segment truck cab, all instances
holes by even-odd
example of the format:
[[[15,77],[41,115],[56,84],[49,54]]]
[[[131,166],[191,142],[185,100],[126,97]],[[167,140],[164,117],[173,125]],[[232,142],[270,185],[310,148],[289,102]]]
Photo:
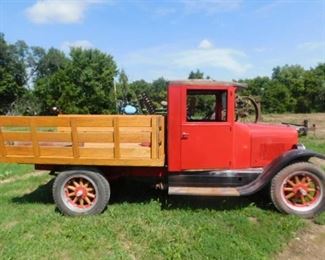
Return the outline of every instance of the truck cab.
[[[247,124],[236,121],[235,108],[235,102],[236,90],[246,86],[236,83],[219,82],[207,80],[190,80],[186,81],[174,81],[170,82],[168,89],[168,170],[172,172],[183,171],[188,171],[232,169],[243,169],[264,167],[281,154],[292,149],[298,142],[298,138],[297,131],[291,127],[278,125],[256,124]]]

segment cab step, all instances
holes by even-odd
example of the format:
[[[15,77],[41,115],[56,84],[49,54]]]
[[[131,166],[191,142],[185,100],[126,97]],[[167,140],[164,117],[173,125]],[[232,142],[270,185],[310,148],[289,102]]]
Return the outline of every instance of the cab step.
[[[173,186],[169,186],[168,189],[168,194],[171,195],[182,195],[203,196],[240,196],[240,193],[237,188],[231,187],[191,187]]]

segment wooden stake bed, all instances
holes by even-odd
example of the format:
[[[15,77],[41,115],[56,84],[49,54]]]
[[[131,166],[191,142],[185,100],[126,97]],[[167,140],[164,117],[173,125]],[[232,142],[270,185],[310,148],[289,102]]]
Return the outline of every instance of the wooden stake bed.
[[[86,165],[115,166],[163,166],[165,161],[164,146],[164,117],[155,115],[145,116],[81,115],[64,115],[62,116],[35,116],[31,117],[19,116],[0,116],[0,162],[7,162],[41,164]]]

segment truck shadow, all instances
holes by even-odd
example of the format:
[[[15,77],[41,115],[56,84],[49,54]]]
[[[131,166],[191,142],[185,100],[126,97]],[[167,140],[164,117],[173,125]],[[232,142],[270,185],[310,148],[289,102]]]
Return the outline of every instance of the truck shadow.
[[[162,210],[181,209],[208,209],[221,211],[222,210],[233,210],[247,207],[250,205],[255,205],[262,209],[275,211],[275,209],[268,195],[267,191],[262,191],[252,196],[244,197],[209,197],[187,196],[168,196],[166,191],[155,190],[151,185],[139,182],[122,180],[117,181],[111,182],[111,192],[110,205],[126,203],[149,203],[152,201],[156,201],[160,203]],[[12,199],[12,202],[19,204],[37,203],[44,204],[53,204],[54,202],[52,196],[52,187],[54,179],[52,179],[48,182],[41,185],[33,191]]]

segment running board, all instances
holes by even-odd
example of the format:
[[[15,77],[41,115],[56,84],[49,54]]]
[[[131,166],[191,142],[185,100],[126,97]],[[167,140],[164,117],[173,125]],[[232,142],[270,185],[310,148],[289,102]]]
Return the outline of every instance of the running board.
[[[168,194],[171,195],[184,195],[203,196],[240,196],[240,194],[237,188],[229,187],[188,187],[170,186],[168,189]]]

